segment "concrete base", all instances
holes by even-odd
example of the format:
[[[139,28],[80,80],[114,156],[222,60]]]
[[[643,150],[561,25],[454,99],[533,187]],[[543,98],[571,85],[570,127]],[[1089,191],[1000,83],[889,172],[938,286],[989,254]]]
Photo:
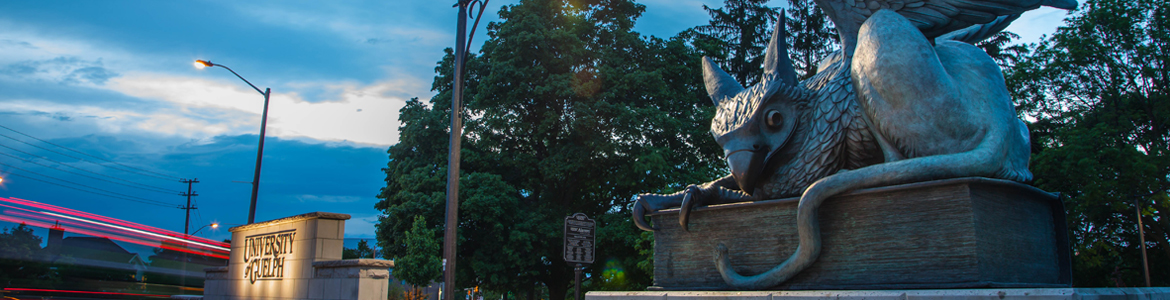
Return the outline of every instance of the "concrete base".
[[[816,290],[794,291],[745,291],[741,292],[731,291],[718,292],[696,291],[657,291],[635,292],[588,292],[584,300],[789,300],[811,300],[815,299],[836,300],[871,300],[875,299],[888,300],[932,299],[956,300],[961,299],[996,300],[1024,299],[1063,300],[1097,299],[1104,300],[1146,300],[1163,300],[1170,299],[1170,287],[1154,287],[1150,288],[1032,288],[1010,289],[934,289],[912,290]]]

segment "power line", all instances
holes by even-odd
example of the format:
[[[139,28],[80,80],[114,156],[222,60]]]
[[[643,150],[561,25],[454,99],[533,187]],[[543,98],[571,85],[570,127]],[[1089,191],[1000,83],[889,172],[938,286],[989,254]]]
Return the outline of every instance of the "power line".
[[[88,175],[83,174],[71,171],[60,169],[56,167],[43,164],[33,161],[25,159],[12,155],[5,153],[0,153],[2,155],[18,159],[25,162],[59,170],[60,171],[97,180],[103,181],[111,183],[138,189],[160,193],[169,194],[178,194],[178,192],[173,192],[162,190],[157,190],[153,188],[142,187],[113,181]]]
[[[167,205],[150,202],[142,201],[133,199],[110,195],[82,189],[75,187],[52,182],[28,176],[15,173],[10,173],[9,176],[16,176],[59,186],[80,191],[113,198],[146,204],[172,208],[177,207],[172,205]]]
[[[0,163],[0,166],[6,166],[29,173],[44,177],[63,182],[68,182],[74,185],[83,187],[103,192],[109,194],[120,196],[119,198],[139,202],[169,207],[179,207],[176,205],[160,201],[147,199],[123,194],[89,186],[71,182],[67,180],[45,175],[39,173],[3,163]],[[68,187],[61,184],[56,184],[56,185]],[[38,180],[43,182],[52,183],[42,180]],[[27,178],[32,178],[28,176],[21,176]],[[77,188],[69,187],[70,188],[81,190]],[[136,200],[130,200],[132,199],[138,199]]]
[[[119,165],[128,168],[158,175],[168,177],[164,179],[177,179],[173,176],[167,175],[131,166],[116,162],[97,156],[89,154],[84,152],[60,145],[47,141],[13,129],[6,126],[0,125],[0,127],[16,133],[42,142],[64,149],[87,156],[100,160]]]
[[[67,150],[110,163],[141,172],[120,169],[109,166],[104,166],[111,168],[120,170],[125,172],[136,173],[142,175],[171,180],[177,179],[176,177],[135,167],[116,162],[80,151],[53,143],[24,133],[2,125],[0,127],[24,136]],[[92,161],[76,157],[35,145],[10,137],[6,135],[0,134],[2,136],[25,144],[68,157],[93,163]],[[93,164],[102,165],[97,163]]]
[[[169,193],[176,194],[180,193],[179,191],[166,189],[161,187],[139,183],[108,175],[95,172],[74,166],[70,165],[70,164],[54,160],[47,157],[41,156],[4,145],[0,145],[0,147],[6,148],[27,155],[58,164],[59,165],[71,168],[85,172],[109,178],[137,185],[156,189],[166,191]],[[29,160],[21,159],[27,161]]]

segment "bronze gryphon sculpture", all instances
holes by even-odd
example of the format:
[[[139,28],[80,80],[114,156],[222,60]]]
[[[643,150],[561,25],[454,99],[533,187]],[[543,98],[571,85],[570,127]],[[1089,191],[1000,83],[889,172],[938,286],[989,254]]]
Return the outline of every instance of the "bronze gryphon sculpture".
[[[798,83],[784,43],[785,36],[780,21],[767,48],[762,81],[746,89],[705,56],[703,66],[706,88],[717,109],[710,131],[722,148],[732,174],[670,195],[644,194],[635,197],[634,221],[643,230],[654,230],[643,220],[646,212],[679,207],[681,228],[686,229],[690,210],[696,206],[800,196],[797,212],[799,246],[788,260],[763,273],[746,277],[732,270],[726,246],[717,244],[713,263],[729,286],[740,289],[763,289],[780,284],[811,265],[819,255],[821,242],[816,209],[829,197],[857,189],[939,179],[974,176],[1029,182],[1029,135],[1024,123],[1017,118],[999,67],[984,51],[972,45],[1002,30],[1021,13],[1042,5],[1075,10],[1076,0],[816,0],[836,25],[844,48],[823,61],[816,75]]]

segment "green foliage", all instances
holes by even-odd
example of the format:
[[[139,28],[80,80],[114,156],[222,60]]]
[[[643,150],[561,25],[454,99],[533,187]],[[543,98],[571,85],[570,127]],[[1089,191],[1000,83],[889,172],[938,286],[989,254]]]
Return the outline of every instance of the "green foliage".
[[[704,56],[709,56],[740,83],[749,86],[759,82],[762,71],[762,66],[766,47],[778,15],[778,9],[765,6],[769,0],[725,0],[722,8],[714,9],[704,5],[703,7],[711,17],[708,25],[698,26],[683,33],[683,36],[691,38],[694,45]]]
[[[41,238],[33,234],[32,228],[21,222],[17,227],[0,229],[0,287],[10,287],[15,284],[26,286],[34,282],[44,282],[52,279],[54,275],[46,262],[45,254],[40,245]]]
[[[442,273],[442,268],[439,251],[440,243],[434,239],[435,234],[433,229],[429,228],[422,216],[416,216],[409,231],[405,233],[405,238],[404,242],[407,253],[395,259],[394,277],[415,286],[427,286],[433,281],[437,281]]]
[[[976,43],[976,46],[982,49],[1004,69],[1010,68],[1014,64],[1021,54],[1027,51],[1027,45],[1009,45],[1012,41],[1020,38],[1017,34],[1007,31],[1001,31],[983,41]]]
[[[359,241],[355,248],[343,248],[342,257],[344,259],[374,258],[375,258],[376,251],[368,244],[366,240],[359,240]]]
[[[1052,36],[1017,57],[1015,64],[1004,72],[1021,114],[1030,121],[1034,152],[1032,166],[1038,188],[1064,193],[1073,250],[1074,284],[1080,286],[1144,285],[1138,231],[1137,211],[1139,207],[1149,253],[1150,276],[1154,285],[1170,285],[1170,198],[1170,79],[1166,67],[1170,60],[1170,4],[1160,0],[1089,0]]]
[[[800,80],[810,78],[816,74],[820,61],[835,51],[840,50],[840,44],[838,34],[827,14],[812,0],[788,0],[789,7],[786,11],[786,18],[787,42],[789,46],[789,53]]]
[[[713,180],[722,171],[719,150],[706,131],[713,112],[701,81],[700,56],[680,38],[663,39],[643,37],[631,29],[645,7],[626,0],[567,1],[558,0],[527,0],[500,10],[502,23],[489,23],[487,37],[479,56],[469,55],[465,78],[465,138],[461,154],[459,243],[457,264],[458,288],[477,286],[489,292],[517,291],[519,295],[537,295],[547,288],[549,299],[563,299],[573,278],[572,268],[562,260],[563,217],[580,211],[598,220],[597,264],[585,269],[599,279],[606,270],[623,269],[623,281],[589,288],[641,289],[651,283],[650,273],[636,266],[649,255],[634,248],[645,239],[630,222],[631,197],[638,193],[675,191],[691,183]],[[388,257],[396,257],[397,272],[404,257],[411,255],[409,233],[440,242],[443,223],[453,56],[450,50],[438,66],[433,88],[438,94],[427,103],[412,98],[401,111],[400,143],[388,149],[387,182],[376,207],[385,213],[378,225],[379,242]],[[430,235],[413,230],[408,220],[423,220]]]

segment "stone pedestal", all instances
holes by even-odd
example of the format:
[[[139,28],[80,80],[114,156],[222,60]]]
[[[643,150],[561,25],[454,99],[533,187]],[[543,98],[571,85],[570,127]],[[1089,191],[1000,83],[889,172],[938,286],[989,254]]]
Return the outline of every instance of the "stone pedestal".
[[[818,212],[824,247],[813,265],[773,290],[924,289],[982,288],[990,287],[1013,288],[1017,287],[1050,288],[1071,286],[1071,272],[1063,206],[1055,195],[1015,182],[982,178],[960,178],[861,190],[828,199]],[[717,271],[712,258],[714,245],[724,242],[729,249],[731,262],[736,271],[746,275],[758,274],[779,264],[793,253],[798,243],[795,212],[798,198],[783,199],[703,207],[692,211],[689,233],[681,230],[676,209],[652,214],[652,222],[661,229],[655,233],[655,284],[650,290],[729,290]]]
[[[230,228],[232,233],[230,258],[228,267],[207,268],[203,299],[386,299],[392,261],[368,259],[342,260],[344,221],[351,217],[345,214],[316,212]]]
[[[371,259],[353,259],[349,260],[325,261],[312,263],[315,270],[314,279],[309,283],[310,299],[387,299],[388,291],[388,278],[390,278],[390,269],[394,267],[393,262],[385,260]]]

